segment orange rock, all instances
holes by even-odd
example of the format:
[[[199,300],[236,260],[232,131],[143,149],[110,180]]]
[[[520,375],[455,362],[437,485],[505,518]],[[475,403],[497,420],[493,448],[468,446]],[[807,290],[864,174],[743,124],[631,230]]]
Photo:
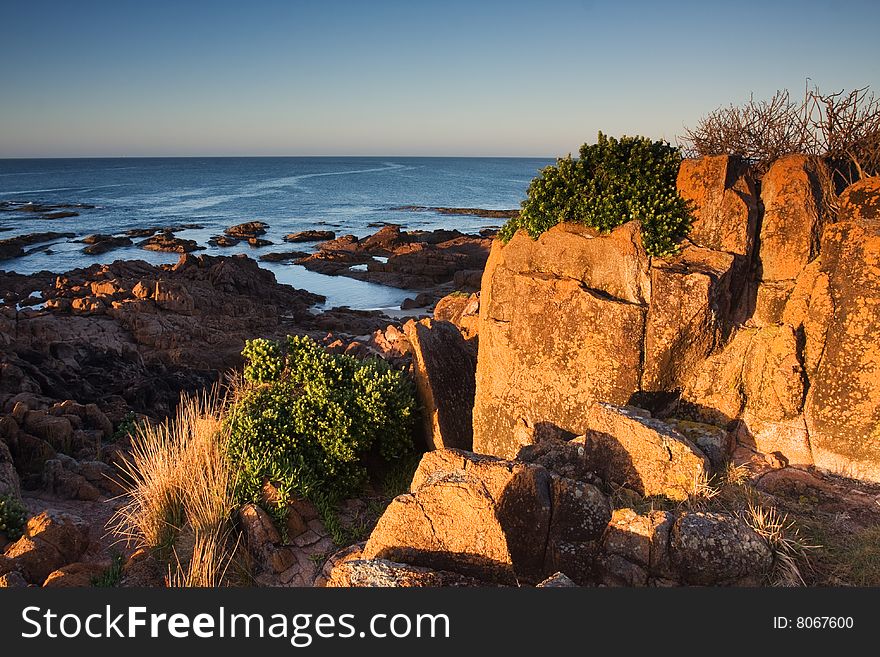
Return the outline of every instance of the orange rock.
[[[632,300],[644,295],[647,271],[636,224],[627,224],[604,236],[566,225],[556,226],[534,242],[521,231],[505,246],[495,242],[484,275],[481,294],[479,340],[474,417],[474,450],[512,459],[523,445],[513,433],[521,420],[533,427],[546,421],[576,435],[584,432],[585,408],[596,399],[624,405],[639,388],[645,308]]]
[[[830,211],[825,200],[831,184],[827,167],[817,158],[804,155],[790,155],[776,161],[762,179],[761,199],[764,205],[764,214],[761,227],[760,242],[761,281],[795,280],[801,272],[819,253],[819,243],[823,228],[830,218]]]
[[[413,480],[412,492],[395,498],[379,520],[363,551],[363,559],[378,558],[441,570],[449,570],[474,577],[505,583],[514,583],[518,578],[540,582],[543,569],[544,549],[550,524],[549,474],[541,467],[484,457],[457,450],[444,450],[426,453]]]
[[[679,195],[695,204],[695,220],[687,239],[700,246],[747,257],[751,255],[754,244],[758,213],[758,203],[753,179],[747,166],[739,158],[723,155],[696,159],[683,160],[679,170],[677,185]]]
[[[6,549],[5,554],[13,564],[13,569],[19,570],[32,583],[43,583],[50,573],[67,564],[77,561],[89,546],[88,525],[78,517],[65,513],[48,510],[28,520],[24,534],[20,539]]]
[[[457,326],[467,340],[478,335],[479,315],[479,293],[466,296],[459,294],[450,294],[440,299],[435,306],[433,314],[434,319],[448,321]]]
[[[44,587],[53,588],[86,587],[93,586],[92,581],[102,575],[110,565],[110,562],[94,563],[77,562],[63,567],[50,573],[43,584]]]
[[[682,388],[685,383],[723,343],[725,332],[730,321],[731,307],[739,291],[736,282],[742,275],[742,264],[732,254],[696,247],[685,247],[678,256],[665,260],[655,260],[651,270],[651,300],[648,308],[645,338],[645,354],[640,388],[645,391],[669,391]]]
[[[700,481],[707,477],[711,470],[710,463],[704,454],[685,437],[661,421],[640,415],[632,410],[601,403],[590,406],[587,417],[587,430],[584,436],[584,458],[588,468],[600,476],[604,481],[627,487],[645,496],[663,495],[672,499],[683,500],[693,493]]]
[[[806,415],[816,466],[851,476],[880,480],[880,348],[877,343],[880,332],[880,176],[857,182],[841,194],[839,221],[825,228],[821,245],[821,270],[828,278],[831,303],[822,300],[820,306],[831,309],[822,353],[812,380],[806,403]]]
[[[424,319],[418,322],[411,320],[404,325],[404,331],[413,355],[413,373],[424,420],[424,434],[428,447],[433,449],[450,448],[471,449],[473,441],[472,410],[474,403],[476,363],[476,349],[474,344],[466,341],[459,330],[450,322]]]

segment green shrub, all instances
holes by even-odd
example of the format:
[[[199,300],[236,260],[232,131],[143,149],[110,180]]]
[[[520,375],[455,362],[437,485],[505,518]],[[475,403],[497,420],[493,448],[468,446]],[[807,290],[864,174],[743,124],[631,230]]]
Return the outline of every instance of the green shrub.
[[[517,230],[524,229],[534,238],[558,223],[565,221],[581,223],[605,232],[631,220],[641,221],[644,246],[649,254],[660,256],[675,253],[678,243],[690,230],[691,214],[688,202],[677,194],[676,180],[681,160],[680,150],[663,141],[652,141],[643,137],[609,138],[600,132],[596,145],[583,144],[576,159],[568,156],[547,167],[531,182],[519,216],[510,220],[502,227],[498,237],[508,242]]]
[[[238,472],[236,495],[240,500],[258,501],[264,478],[272,481],[284,499],[296,495],[317,499],[336,499],[355,492],[362,483],[366,473],[361,459],[366,453],[376,451],[387,460],[397,459],[412,450],[412,432],[415,409],[413,385],[404,374],[378,359],[359,360],[349,356],[330,354],[308,337],[288,337],[285,344],[263,339],[249,341],[243,353],[248,362],[245,371],[245,382],[230,409],[227,420],[230,432],[229,455]]]
[[[26,510],[23,506],[16,498],[11,495],[0,496],[0,533],[5,534],[8,539],[12,541],[18,540],[22,536],[22,532],[25,525],[27,516]]]

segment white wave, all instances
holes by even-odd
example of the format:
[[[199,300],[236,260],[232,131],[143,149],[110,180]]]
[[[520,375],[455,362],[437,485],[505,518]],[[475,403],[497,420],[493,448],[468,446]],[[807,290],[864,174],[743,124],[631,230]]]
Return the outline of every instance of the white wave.
[[[266,181],[248,186],[245,189],[261,190],[294,185],[301,180],[320,177],[360,174],[367,173],[376,173],[406,170],[412,169],[416,167],[393,163],[386,163],[386,166],[355,170],[345,170],[302,174]]]

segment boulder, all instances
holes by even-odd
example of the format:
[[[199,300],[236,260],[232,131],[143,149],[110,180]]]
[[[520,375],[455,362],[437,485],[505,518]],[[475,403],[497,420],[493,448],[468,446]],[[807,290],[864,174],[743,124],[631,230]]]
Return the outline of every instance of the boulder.
[[[721,472],[729,463],[736,445],[735,435],[724,428],[713,425],[676,418],[664,418],[663,422],[667,424],[688,439],[706,455],[709,460],[714,471]]]
[[[645,335],[645,353],[640,388],[648,393],[680,390],[711,354],[715,353],[724,343],[731,326],[733,305],[741,291],[745,261],[725,252],[689,246],[672,258],[655,260],[651,270],[651,300],[648,308]]]
[[[131,246],[133,243],[129,237],[121,236],[99,235],[91,235],[81,240],[88,245],[83,248],[83,252],[89,255],[99,255],[115,249],[127,246]]]
[[[6,549],[5,555],[14,563],[14,569],[19,570],[30,583],[41,584],[45,581],[49,574],[61,567],[79,560],[89,545],[88,524],[78,517],[62,512],[48,510],[28,520],[22,537]]]
[[[413,373],[423,413],[425,426],[424,431],[428,446],[433,449],[450,448],[471,449],[473,442],[472,410],[474,402],[476,362],[477,358],[475,345],[466,341],[458,329],[450,322],[426,319],[416,322],[411,320],[404,325],[404,330],[413,358]]]
[[[575,587],[577,586],[568,576],[561,572],[557,572],[536,585],[536,588],[558,588]]]
[[[644,416],[637,410],[600,403],[589,406],[586,419],[587,430],[584,435],[584,457],[587,469],[593,471],[604,481],[627,487],[645,496],[661,495],[677,500],[684,500],[695,491],[700,482],[707,478],[711,470],[709,460],[690,440],[661,421]]]
[[[478,336],[479,314],[479,293],[468,295],[453,293],[438,300],[434,309],[433,316],[435,320],[448,321],[456,325],[467,340]]]
[[[791,155],[778,159],[763,177],[761,198],[764,208],[760,236],[760,280],[755,321],[764,324],[774,323],[780,320],[784,303],[794,286],[796,280],[806,266],[819,255],[820,240],[824,226],[833,219],[827,199],[833,196],[830,178],[826,165],[817,158],[804,155]]]
[[[487,583],[475,578],[464,576],[457,573],[397,563],[384,559],[351,559],[339,563],[333,570],[325,586],[330,587],[460,587],[487,586]]]
[[[147,250],[167,252],[188,253],[198,250],[204,250],[196,241],[176,237],[171,233],[166,231],[148,238],[138,243],[140,247]]]
[[[29,586],[28,582],[24,578],[18,571],[12,571],[0,574],[0,588],[25,588]],[[2,565],[0,565],[0,569],[2,569]]]
[[[410,493],[396,497],[379,520],[364,548],[363,559],[380,558],[440,570],[448,570],[485,580],[511,584],[520,579],[535,582],[542,580],[545,543],[550,524],[550,475],[541,467],[479,456],[458,450],[442,450],[427,453],[422,459],[413,480]]]
[[[14,464],[12,455],[6,442],[0,438],[0,496],[10,496],[17,501],[21,501],[21,492],[19,479]]]
[[[685,512],[679,516],[672,527],[670,539],[670,555],[674,567],[686,583],[700,585],[727,585],[759,584],[771,568],[774,560],[769,545],[739,518],[719,513],[705,512]]]
[[[746,163],[735,156],[722,155],[718,156],[683,160],[676,180],[679,195],[695,204],[695,220],[687,238],[696,245],[749,258],[754,247],[758,214],[758,200],[753,179]]]
[[[552,475],[540,466],[477,455],[459,450],[437,450],[424,456],[413,478],[410,493],[396,497],[379,520],[363,551],[363,559],[382,558],[438,570],[448,570],[486,581],[507,584],[522,582],[536,583],[551,573],[561,570],[577,581],[586,579],[591,571],[595,548],[610,517],[608,499],[591,485]]]
[[[611,509],[608,499],[594,486],[588,483],[554,475],[551,481],[550,495],[552,504],[552,514],[545,552],[544,572],[563,571],[577,584],[586,585],[594,579],[595,566],[594,561],[599,549],[599,541],[611,518]]]
[[[671,512],[656,510],[641,514],[630,508],[621,508],[614,511],[602,540],[602,547],[604,555],[613,555],[639,567],[647,576],[670,578],[674,578],[669,551],[670,532],[675,518]],[[615,566],[623,565],[613,560],[605,563],[605,573],[613,578],[620,577],[620,573],[614,574]]]
[[[154,292],[152,297],[157,306],[172,312],[187,315],[192,314],[195,309],[195,303],[193,298],[185,286],[173,282],[158,280],[155,284]]]
[[[589,230],[560,223],[533,242],[522,230],[505,246],[495,241],[485,271],[481,293],[479,330],[480,346],[478,357],[474,414],[474,450],[512,459],[523,445],[517,441],[513,430],[521,420],[532,426],[548,421],[576,436],[585,432],[585,410],[595,400],[624,404],[639,390],[642,347],[639,337],[644,334],[646,310],[637,300],[644,298],[648,283],[646,263],[637,224],[629,223],[604,236]]]
[[[821,272],[827,277],[833,313],[828,319],[820,358],[807,395],[805,412],[815,464],[819,467],[852,476],[880,481],[880,350],[877,345],[880,334],[880,176],[861,180],[844,191],[840,197],[839,221],[825,228],[821,244]],[[827,301],[820,301],[821,307],[828,307]]]
[[[101,577],[110,566],[110,562],[76,562],[58,569],[49,574],[43,584],[44,588],[81,588],[94,586],[93,581]]]
[[[42,477],[43,486],[46,491],[63,499],[71,499],[91,501],[101,499],[101,491],[77,471],[76,462],[73,461],[72,467],[65,467],[65,463],[60,459],[50,459],[45,462]]]
[[[295,243],[306,242],[327,241],[336,239],[336,235],[334,231],[326,230],[308,230],[285,235],[283,239],[286,242]]]
[[[245,504],[239,511],[239,516],[247,547],[256,564],[258,572],[266,572],[277,575],[287,570],[297,563],[292,549],[282,546],[281,537],[272,520],[264,510],[255,504]]]
[[[232,226],[226,229],[224,233],[229,236],[238,239],[247,239],[265,234],[269,226],[265,223],[260,221],[252,221]]]
[[[50,415],[43,411],[27,411],[21,428],[32,435],[45,441],[57,450],[63,450],[68,448],[73,431],[70,421],[65,417],[58,417]]]

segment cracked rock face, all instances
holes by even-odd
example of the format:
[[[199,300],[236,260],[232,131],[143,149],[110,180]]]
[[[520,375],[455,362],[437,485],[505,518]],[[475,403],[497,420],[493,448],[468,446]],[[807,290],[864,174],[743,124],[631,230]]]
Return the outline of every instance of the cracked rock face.
[[[491,458],[457,450],[441,450],[425,454],[414,477],[410,493],[395,498],[378,523],[363,551],[363,559],[385,559],[438,570],[447,570],[484,580],[505,584],[536,583],[555,572],[566,551],[573,554],[583,549],[591,555],[592,546],[600,537],[610,517],[610,508],[606,497],[591,485],[555,476],[540,466]],[[565,571],[575,580],[588,574]]]
[[[678,177],[679,193],[696,204],[694,227],[677,255],[663,259],[646,257],[636,221],[603,235],[582,226],[560,223],[533,241],[522,231],[505,244],[494,242],[481,288],[475,405],[473,412],[475,451],[510,459],[552,431],[575,436],[589,434],[589,409],[600,403],[644,406],[659,415],[717,426],[748,447],[764,453],[778,453],[791,465],[813,467],[880,482],[880,206],[880,178],[865,178],[843,192],[835,204],[824,165],[807,156],[780,158],[764,177],[760,195],[746,166],[734,158],[723,156],[684,161]],[[722,436],[704,444],[716,466],[722,465],[730,445]]]

